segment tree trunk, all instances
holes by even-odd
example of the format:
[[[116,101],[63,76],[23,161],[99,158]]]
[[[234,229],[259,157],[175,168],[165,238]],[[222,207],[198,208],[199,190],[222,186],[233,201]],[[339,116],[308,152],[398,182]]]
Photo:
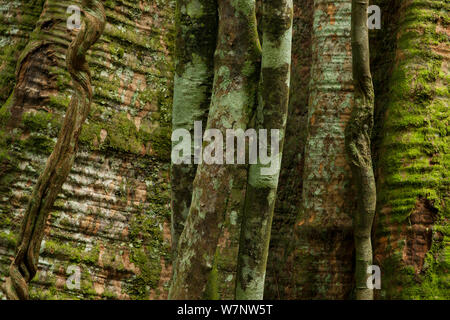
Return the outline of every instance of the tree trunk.
[[[90,113],[80,135],[79,148],[73,167],[49,215],[41,248],[37,274],[30,284],[30,299],[148,299],[163,299],[167,297],[171,269],[170,248],[170,191],[169,186],[171,113],[173,74],[174,14],[175,2],[146,0],[139,3],[111,0],[104,2],[108,21],[101,39],[88,52],[87,59],[92,72],[93,100]],[[13,257],[23,215],[35,184],[56,142],[73,90],[70,76],[66,69],[66,52],[72,38],[67,29],[67,6],[81,4],[79,0],[46,0],[39,24],[31,26],[30,15],[40,12],[30,12],[24,1],[0,1],[1,11],[0,16],[8,19],[8,27],[20,30],[16,33],[0,27],[0,56],[7,53],[9,44],[17,38],[33,41],[45,40],[45,46],[38,48],[23,61],[23,70],[20,85],[23,90],[15,91],[16,97],[21,99],[17,93],[23,94],[23,104],[17,105],[18,99],[12,97],[0,112],[0,134],[3,139],[3,119],[24,106],[22,116],[6,134],[6,145],[0,144],[0,159],[5,151],[10,158],[6,164],[0,160],[0,285],[5,281]],[[80,290],[67,290],[63,283],[70,278],[74,265],[81,271]],[[0,299],[5,297],[0,291]]]
[[[190,146],[194,146],[194,123],[199,120],[202,124],[202,128],[206,127],[206,122],[211,99],[212,87],[214,75],[214,53],[216,45],[217,29],[217,5],[215,0],[204,0],[200,1],[190,0],[178,0],[176,11],[176,34],[174,97],[172,115],[172,130],[185,129],[189,131],[192,138]],[[192,196],[192,187],[197,167],[191,156],[191,164],[172,164],[171,170],[172,206],[172,249],[174,253],[174,261],[176,258],[178,240],[184,228],[185,221],[188,215]],[[194,150],[190,153],[194,155]]]
[[[10,278],[6,279],[5,288],[9,299],[28,299],[28,283],[36,273],[40,247],[48,214],[70,171],[77,151],[78,141],[82,126],[89,112],[92,96],[90,73],[85,57],[87,50],[96,42],[103,32],[105,21],[105,13],[102,5],[99,1],[91,0],[86,0],[82,2],[85,7],[85,20],[76,37],[69,47],[67,54],[67,68],[72,78],[75,90],[67,111],[64,122],[54,149],[48,160],[45,168],[38,180],[27,208],[23,221],[16,255],[10,267]]]
[[[294,232],[296,218],[301,201],[303,182],[303,174],[305,155],[304,153],[307,133],[307,115],[309,95],[309,86],[311,75],[311,61],[312,57],[311,38],[311,31],[313,27],[313,0],[294,0],[294,11],[292,53],[292,63],[289,108],[280,177],[272,226],[272,230],[266,276],[264,295],[264,299],[297,299],[297,295],[295,279],[296,279],[295,269],[298,263],[294,258],[298,247],[295,241]]]
[[[236,188],[247,175],[246,165],[207,164],[203,163],[198,168],[194,182],[193,197],[185,228],[179,240],[178,250],[179,254],[175,262],[172,283],[169,298],[174,299],[201,299],[205,294],[206,287],[214,262],[215,251],[228,214],[238,215],[236,211],[229,212],[229,206],[233,204],[233,194],[240,194]],[[259,43],[256,25],[255,0],[240,0],[232,2],[224,0],[218,0],[219,24],[217,47],[215,54],[215,74],[212,99],[208,120],[207,129],[217,129],[225,138],[227,129],[246,129],[254,107],[258,79],[259,63],[261,51]],[[224,147],[216,145],[216,150]]]
[[[314,18],[312,36],[312,54],[310,92],[308,108],[308,118],[303,175],[303,186],[300,206],[295,227],[295,238],[291,243],[295,247],[293,280],[296,292],[295,297],[301,299],[346,299],[351,295],[353,273],[352,266],[353,238],[351,213],[354,209],[355,198],[350,184],[351,176],[345,150],[344,133],[346,124],[350,115],[353,97],[351,66],[351,40],[350,36],[351,0],[332,1],[324,0],[315,0],[314,5]]]
[[[444,17],[449,17],[450,5],[447,1],[416,0],[412,1],[380,1],[376,2],[386,14],[381,27],[390,29],[390,36],[380,33],[374,42],[377,48],[373,63],[376,103],[377,141],[375,158],[378,194],[374,244],[374,263],[380,266],[382,273],[381,289],[375,297],[385,299],[450,299],[450,289],[448,271],[450,266],[449,253],[449,199],[450,195],[449,178],[449,148],[450,144],[449,125],[450,109],[448,105],[449,91],[448,65],[450,48],[448,39],[450,28]]]
[[[291,61],[292,29],[293,9],[292,0],[284,0],[282,1],[267,1],[263,3],[262,34],[263,34],[261,76],[258,95],[260,100],[257,110],[256,128],[267,130],[268,135],[276,134],[270,130],[279,130],[279,150],[271,149],[272,143],[268,143],[267,149],[271,152],[272,158],[275,152],[276,165],[272,172],[265,175],[261,170],[269,166],[260,163],[250,165],[241,232],[238,261],[236,292],[236,299],[263,299],[264,285],[274,206],[276,197],[287,117],[289,92]]]
[[[352,44],[353,76],[355,88],[355,96],[351,116],[346,128],[345,137],[346,146],[356,187],[358,200],[353,222],[356,256],[355,272],[356,286],[356,300],[373,300],[373,289],[367,287],[368,269],[372,264],[372,252],[371,233],[376,204],[376,188],[372,164],[371,147],[371,136],[373,125],[374,103],[374,92],[370,70],[369,39],[367,21],[368,0],[352,0],[352,20],[351,24],[352,34]]]

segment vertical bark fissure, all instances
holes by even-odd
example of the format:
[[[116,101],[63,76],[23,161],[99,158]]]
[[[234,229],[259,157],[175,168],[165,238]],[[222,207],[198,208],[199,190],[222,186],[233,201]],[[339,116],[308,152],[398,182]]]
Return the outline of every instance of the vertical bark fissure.
[[[54,149],[47,162],[44,171],[40,176],[35,186],[24,216],[15,257],[10,267],[10,277],[6,279],[5,290],[9,299],[28,299],[28,284],[36,273],[40,247],[48,214],[69,173],[76,155],[78,144],[78,138],[83,124],[89,112],[92,98],[91,78],[88,65],[86,61],[86,54],[89,48],[96,42],[103,32],[105,24],[105,14],[102,3],[96,0],[83,0],[85,18],[78,33],[68,49],[66,61],[68,70],[73,80],[74,92],[68,107],[65,118]]]
[[[207,129],[217,129],[225,138],[227,129],[246,129],[254,108],[256,91],[259,75],[260,48],[256,25],[255,0],[218,0],[219,22],[218,38],[215,56],[215,63],[213,91],[211,105],[208,118]],[[178,256],[174,265],[174,271],[169,298],[174,299],[201,299],[205,294],[206,287],[214,262],[214,258],[219,238],[221,234],[233,198],[233,194],[240,181],[247,176],[246,165],[210,164],[202,163],[198,168],[194,182],[192,202],[185,227],[180,237],[178,247]],[[204,148],[204,153],[208,146],[213,144],[220,148],[213,137],[214,141]]]
[[[256,123],[258,129],[266,129],[269,136],[273,129],[279,130],[279,145],[274,172],[268,175],[262,175],[261,169],[269,166],[260,164],[250,165],[240,239],[237,276],[236,293],[236,299],[263,299],[264,285],[273,214],[275,203],[287,116],[289,93],[291,58],[293,8],[292,0],[285,0],[281,1],[265,1],[263,5],[263,31],[261,76],[258,95],[259,99]],[[268,151],[272,145],[268,142]]]
[[[194,146],[194,121],[201,121],[203,129],[206,123],[210,101],[214,72],[214,53],[216,45],[217,29],[217,5],[216,0],[178,0],[176,10],[176,34],[174,95],[172,123],[172,130],[183,129],[188,130],[191,135],[191,146]],[[189,212],[192,195],[192,187],[195,176],[197,165],[192,163],[190,164],[173,164],[171,168],[172,212],[171,230],[173,258],[176,259],[178,240],[184,228],[185,221]]]
[[[373,289],[367,288],[368,268],[372,263],[372,253],[371,232],[376,206],[376,188],[372,164],[371,147],[371,134],[373,126],[374,100],[374,92],[370,70],[369,45],[367,18],[368,0],[352,0],[352,46],[353,74],[355,89],[355,98],[351,116],[346,128],[346,146],[354,179],[357,189],[357,210],[354,215],[354,234],[356,253],[355,275],[356,281],[356,300],[373,300]]]

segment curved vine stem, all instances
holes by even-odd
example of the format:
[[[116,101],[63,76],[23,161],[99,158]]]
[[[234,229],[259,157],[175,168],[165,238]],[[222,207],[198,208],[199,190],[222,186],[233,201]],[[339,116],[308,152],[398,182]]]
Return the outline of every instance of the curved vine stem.
[[[24,300],[29,298],[28,284],[36,274],[40,248],[48,215],[72,167],[78,147],[78,139],[84,122],[89,113],[92,100],[91,76],[86,58],[87,51],[99,38],[104,31],[106,17],[102,3],[98,0],[82,0],[84,19],[81,28],[67,50],[66,62],[68,70],[72,78],[74,90],[67,112],[54,149],[47,161],[45,169],[38,179],[27,207],[23,220],[15,256],[9,270],[10,274],[4,286],[4,290],[9,299],[19,299]]]
[[[370,68],[369,44],[367,20],[368,0],[352,0],[352,20],[351,25],[352,41],[353,75],[355,90],[355,99],[351,117],[347,125],[345,135],[345,141],[354,180],[356,184],[358,195],[357,211],[354,217],[353,223],[356,253],[355,275],[356,281],[356,300],[373,300],[373,289],[367,287],[368,268],[372,263],[372,253],[371,232],[376,206],[376,188],[372,163],[370,138],[373,126],[374,100],[374,92]]]

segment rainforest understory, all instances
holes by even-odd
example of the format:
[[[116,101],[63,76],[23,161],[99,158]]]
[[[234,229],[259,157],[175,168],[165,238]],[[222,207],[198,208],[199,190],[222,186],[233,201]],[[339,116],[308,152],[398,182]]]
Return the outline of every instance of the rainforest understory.
[[[125,299],[300,300],[323,299],[450,299],[449,118],[450,3],[445,0],[239,0],[27,0],[0,0],[0,287],[0,299]],[[182,150],[185,161],[174,162],[174,154]],[[258,159],[250,162],[251,151],[257,151]],[[269,139],[260,139],[265,129]],[[269,133],[278,132],[276,141]]]

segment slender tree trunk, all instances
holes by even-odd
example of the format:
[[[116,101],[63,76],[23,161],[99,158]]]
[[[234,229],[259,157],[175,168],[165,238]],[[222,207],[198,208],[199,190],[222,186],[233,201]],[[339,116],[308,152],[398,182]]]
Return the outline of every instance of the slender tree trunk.
[[[369,42],[367,20],[368,0],[352,0],[352,44],[353,74],[355,89],[355,100],[350,119],[346,128],[346,146],[358,195],[357,210],[354,216],[354,234],[356,254],[355,276],[356,280],[356,300],[373,300],[373,289],[367,287],[368,267],[372,265],[372,253],[371,232],[376,206],[376,188],[372,164],[371,147],[371,134],[373,126],[374,102],[374,92],[370,68]]]
[[[216,47],[217,29],[217,5],[216,0],[178,0],[176,11],[176,37],[174,95],[174,99],[172,115],[172,130],[185,129],[189,131],[192,138],[191,145],[194,146],[194,121],[202,121],[202,128],[205,128],[209,108],[214,74],[214,52]],[[184,228],[185,221],[188,215],[192,196],[192,186],[196,171],[198,165],[192,164],[173,164],[171,170],[172,206],[172,219],[171,223],[172,243],[172,249],[175,257],[179,238]]]
[[[215,73],[212,100],[208,120],[207,129],[218,129],[224,138],[228,129],[246,129],[255,104],[255,98],[259,73],[259,65],[261,50],[259,43],[256,25],[255,0],[238,0],[234,1],[218,0],[219,24],[217,47],[215,54]],[[243,177],[247,176],[245,165],[208,164],[203,163],[198,168],[194,182],[193,197],[185,228],[179,240],[177,261],[175,261],[173,278],[169,298],[174,299],[200,299],[205,296],[205,290],[214,262],[214,258],[218,242],[227,214],[232,214],[227,210],[232,200],[232,191]],[[214,145],[219,149],[224,147],[214,140],[209,146]]]
[[[286,124],[289,93],[291,58],[293,8],[292,0],[268,0],[263,3],[263,29],[261,78],[258,95],[259,99],[256,124],[258,129],[266,129],[269,135],[273,129],[279,130],[279,148],[276,155],[277,162],[272,173],[264,176],[260,170],[268,165],[257,164],[250,166],[247,187],[243,220],[241,227],[241,236],[239,249],[236,292],[236,299],[263,299],[264,285],[273,214],[278,183]],[[276,151],[271,149],[271,143],[268,143],[268,150]]]
[[[47,162],[44,172],[40,176],[34,189],[23,219],[16,255],[10,267],[10,277],[6,279],[5,290],[9,299],[28,299],[28,284],[36,273],[40,247],[48,214],[69,173],[76,155],[78,144],[78,138],[83,124],[89,112],[92,96],[90,73],[85,57],[88,50],[98,39],[104,30],[105,22],[105,14],[102,3],[96,0],[83,0],[85,19],[76,37],[69,47],[67,54],[67,68],[72,77],[74,88],[74,92],[71,100],[55,147]]]
[[[313,18],[313,0],[293,0],[294,5],[291,78],[289,104],[289,108],[280,174],[275,208],[274,213],[266,273],[264,299],[297,299],[297,293],[294,289],[296,285],[295,276],[295,269],[303,267],[294,258],[298,248],[294,235],[295,222],[302,197],[303,179],[299,179],[303,174],[305,156],[304,152],[307,133],[307,112],[309,96],[309,86],[311,75],[310,71],[312,54],[311,45]]]

